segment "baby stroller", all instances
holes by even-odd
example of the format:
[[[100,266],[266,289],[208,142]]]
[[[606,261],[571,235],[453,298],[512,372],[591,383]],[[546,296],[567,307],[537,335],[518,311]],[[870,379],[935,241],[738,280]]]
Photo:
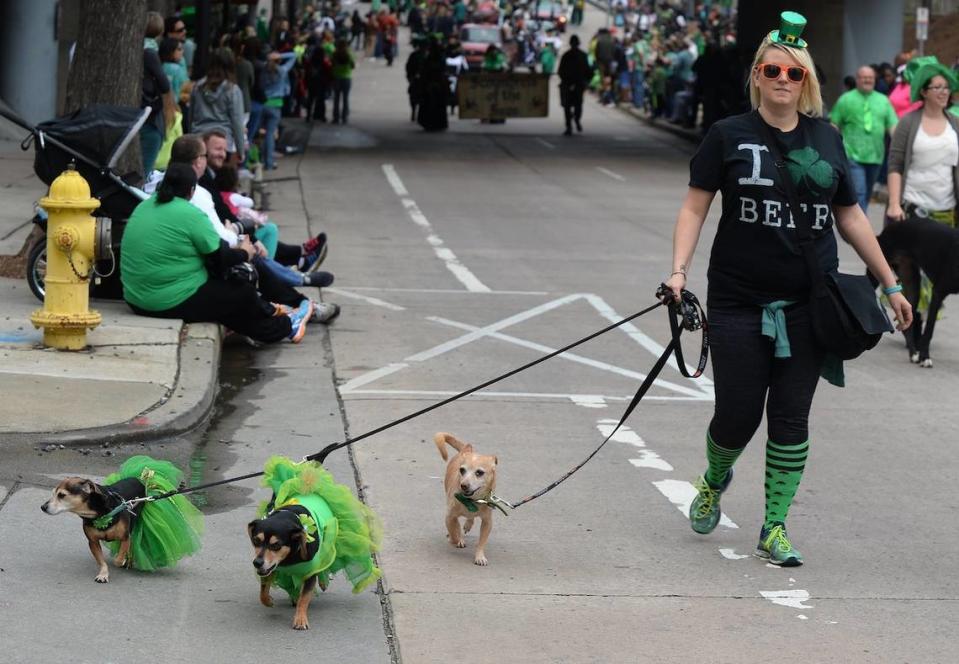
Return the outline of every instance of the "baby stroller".
[[[26,151],[32,144],[35,150],[34,172],[48,186],[72,163],[89,184],[92,196],[100,201],[100,206],[92,213],[96,218],[96,258],[90,284],[92,297],[122,300],[122,287],[119,276],[119,247],[125,223],[137,205],[149,196],[130,183],[140,178],[136,172],[122,177],[116,171],[117,162],[132,141],[137,139],[140,129],[149,116],[150,110],[106,105],[92,105],[68,115],[33,126],[6,109],[0,108],[0,115],[30,132],[20,146]],[[26,273],[28,285],[38,299],[43,300],[46,265],[46,212],[38,206],[32,221],[44,231],[29,252]]]

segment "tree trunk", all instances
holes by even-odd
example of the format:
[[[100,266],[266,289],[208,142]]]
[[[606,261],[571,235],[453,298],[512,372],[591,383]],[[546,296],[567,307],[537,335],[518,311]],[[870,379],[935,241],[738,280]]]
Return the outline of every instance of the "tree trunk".
[[[146,0],[81,0],[79,37],[67,84],[65,112],[69,113],[93,103],[140,107],[143,73],[143,43],[147,6]],[[118,166],[119,173],[139,172],[143,169],[139,141],[133,140]]]
[[[177,2],[174,0],[147,0],[148,10],[158,12],[165,18],[173,15],[175,11]]]

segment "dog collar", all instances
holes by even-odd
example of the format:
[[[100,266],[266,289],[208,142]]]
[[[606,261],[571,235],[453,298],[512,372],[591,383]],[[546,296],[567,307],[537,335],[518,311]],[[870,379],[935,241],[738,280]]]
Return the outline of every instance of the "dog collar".
[[[112,525],[115,518],[118,514],[128,508],[127,502],[118,494],[107,489],[107,495],[119,499],[119,504],[109,512],[92,520],[93,527],[99,530],[106,530]]]
[[[490,494],[487,499],[475,499],[468,497],[461,493],[457,493],[453,496],[462,504],[463,504],[470,513],[476,513],[479,509],[479,505],[487,505],[492,506],[500,510],[504,515],[508,516],[508,513],[504,507],[513,507],[510,503],[505,500],[495,496],[494,494]]]

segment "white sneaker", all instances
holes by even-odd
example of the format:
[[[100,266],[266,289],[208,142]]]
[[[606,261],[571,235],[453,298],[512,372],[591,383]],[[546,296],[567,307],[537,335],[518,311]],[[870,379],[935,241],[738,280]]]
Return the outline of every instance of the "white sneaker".
[[[312,323],[330,324],[340,313],[340,306],[334,303],[320,302],[314,302],[314,307],[312,316],[310,321]]]

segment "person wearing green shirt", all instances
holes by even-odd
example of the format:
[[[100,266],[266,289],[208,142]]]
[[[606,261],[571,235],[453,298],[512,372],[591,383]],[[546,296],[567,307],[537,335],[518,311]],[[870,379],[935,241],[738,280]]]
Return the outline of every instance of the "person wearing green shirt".
[[[247,238],[235,249],[219,238],[206,214],[189,202],[196,187],[196,173],[189,164],[171,163],[156,194],[138,205],[126,225],[121,245],[120,270],[125,300],[135,313],[149,317],[182,319],[186,322],[217,322],[256,341],[267,343],[288,338],[298,343],[314,310],[308,298],[296,309],[278,307],[263,299],[251,283],[231,279],[211,278],[208,267],[218,274],[225,274],[230,268],[251,260],[256,250]]]
[[[856,88],[845,93],[838,99],[830,114],[830,120],[841,133],[850,168],[850,173],[860,205],[866,212],[871,193],[880,172],[885,152],[885,134],[891,135],[898,118],[887,96],[875,91],[876,74],[871,66],[863,66],[856,73]]]
[[[341,38],[336,40],[336,47],[332,57],[333,95],[333,123],[347,123],[349,112],[349,96],[351,88],[353,70],[355,66],[355,61],[347,41]]]
[[[484,59],[482,63],[482,71],[488,71],[497,72],[506,71],[508,67],[506,56],[495,44],[489,44],[484,55]]]
[[[552,43],[546,43],[543,47],[540,56],[541,69],[543,74],[550,75],[555,72],[556,64],[557,61],[555,48]]]

